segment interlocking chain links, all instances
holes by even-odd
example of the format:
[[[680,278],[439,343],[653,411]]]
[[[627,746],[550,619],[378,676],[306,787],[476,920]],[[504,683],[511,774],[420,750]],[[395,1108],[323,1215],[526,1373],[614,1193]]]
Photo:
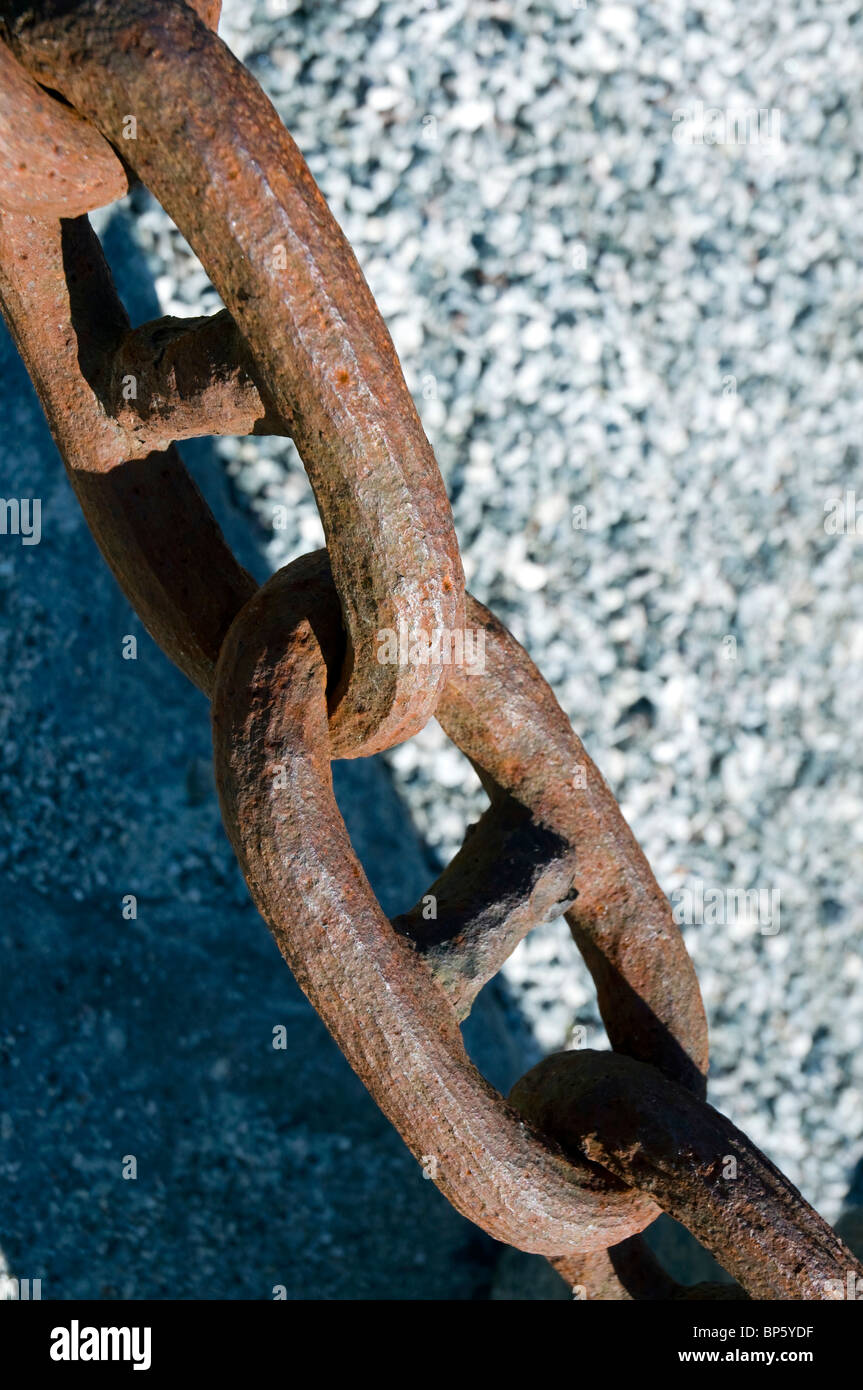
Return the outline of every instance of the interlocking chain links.
[[[225,258],[243,251],[225,170],[251,198],[272,184],[296,221],[318,218],[312,259],[294,262],[304,296],[298,318],[274,316],[333,372],[333,338],[315,331],[339,302],[314,276],[322,269],[358,272],[297,155],[256,98],[238,124],[251,143],[236,156],[221,143],[200,104],[180,116],[175,99],[161,124],[140,58],[151,60],[150,80],[176,94],[179,72],[198,103],[190,60],[236,95],[256,91],[183,7],[130,4],[113,20],[102,4],[82,3],[44,28],[23,14],[10,29],[24,61],[92,118],[100,61],[105,61],[109,135],[126,94],[152,119],[152,137],[136,167],[194,232],[229,289],[230,313],[182,324],[167,319],[131,331],[86,218],[62,223],[7,212],[0,217],[0,297],[95,536],[132,602],[169,655],[214,698],[214,742],[223,813],[253,894],[292,967],[347,1056],[418,1157],[435,1159],[435,1179],[459,1209],[499,1238],[548,1254],[563,1276],[604,1298],[746,1296],[711,1285],[683,1291],[658,1268],[637,1234],[662,1206],[690,1226],[754,1298],[823,1297],[822,1284],[863,1268],[752,1143],[703,1101],[707,1054],[705,1021],[695,976],[666,902],[612,797],[529,658],[497,620],[468,595],[466,620],[489,639],[485,675],[455,671],[448,684],[423,666],[442,725],[475,763],[492,806],[437,884],[438,922],[429,924],[418,908],[388,924],[356,860],[332,796],[330,759],[402,738],[416,708],[400,689],[379,722],[325,695],[348,665],[342,617],[374,609],[351,608],[323,553],[294,563],[258,591],[232,556],[173,448],[154,453],[173,437],[220,431],[297,432],[296,400],[312,419],[322,372],[294,353],[307,372],[294,391],[274,345],[264,367],[259,336],[272,284],[258,261],[235,272]],[[469,1064],[458,1027],[474,996],[531,926],[563,908],[594,979],[615,1054],[567,1054],[549,1059],[517,1083],[508,1106]],[[398,376],[382,403],[402,415],[404,388],[363,284],[356,316],[338,326],[372,340],[377,356],[362,381],[381,385],[389,368]],[[377,525],[347,537],[355,547],[386,535],[392,494],[378,498],[370,475],[361,500],[380,507]],[[126,367],[140,374],[147,388],[138,410],[117,394]],[[426,631],[440,612],[434,584],[418,608]],[[350,583],[350,563],[338,567],[340,534],[329,536],[333,569]],[[361,413],[331,420],[333,430],[370,423]],[[187,197],[173,186],[197,173],[207,176]],[[739,1163],[736,1184],[719,1179],[728,1156]],[[227,219],[229,252],[218,254],[219,218]],[[440,549],[450,557],[451,522],[447,508]],[[188,204],[196,193],[207,206],[198,222]],[[7,22],[28,7],[0,2]],[[262,302],[242,316],[248,286]],[[272,221],[258,222],[270,245]],[[257,160],[264,180],[247,179]]]
[[[468,598],[468,621],[486,636],[483,674],[454,670],[438,711],[443,725],[470,756],[491,795],[492,806],[434,889],[439,917],[430,931],[418,910],[395,923],[404,942],[392,932],[352,851],[332,790],[326,704],[327,666],[338,662],[338,611],[324,553],[288,565],[259,590],[232,626],[218,660],[213,711],[217,778],[226,826],[255,900],[293,972],[350,1062],[418,1158],[434,1157],[435,1180],[455,1206],[497,1238],[548,1255],[607,1247],[610,1226],[628,1235],[646,1225],[644,1204],[575,1155],[570,1169],[539,1135],[530,1133],[467,1061],[457,1019],[531,926],[562,909],[581,891],[581,843],[587,869],[601,844],[624,884],[607,908],[619,928],[637,932],[639,948],[621,956],[617,995],[639,992],[639,1005],[627,1019],[632,1034],[657,1045],[669,1068],[703,1085],[707,1035],[695,976],[668,908],[619,810],[540,674],[509,632],[475,600]],[[580,917],[581,928],[596,941],[613,933],[589,906]],[[671,992],[664,982],[676,972],[685,985]]]
[[[842,1241],[805,1202],[792,1184],[732,1122],[651,1067],[619,1053],[585,1052],[550,1055],[517,1083],[509,1097],[523,1115],[570,1153],[588,1158],[642,1193],[650,1194],[665,1211],[683,1223],[740,1283],[750,1296],[757,1299],[821,1299],[838,1269],[863,1268],[847,1251]],[[725,1175],[733,1161],[733,1181]]]
[[[377,634],[385,629],[454,631],[464,624],[464,581],[448,498],[388,334],[354,256],[294,143],[255,80],[188,6],[154,0],[83,0],[39,7],[5,3],[0,8],[1,33],[33,76],[59,91],[117,147],[185,234],[242,333],[262,383],[298,447],[318,502],[349,639],[344,669],[331,695],[333,751],[342,758],[376,752],[417,732],[433,713],[448,673],[443,666],[381,664],[376,660]],[[133,113],[137,138],[124,140],[124,121]]]
[[[246,605],[227,634],[218,662],[212,703],[216,773],[225,824],[252,894],[293,972],[349,1061],[418,1158],[435,1160],[431,1175],[454,1205],[496,1238],[545,1255],[574,1283],[596,1274],[581,1257],[607,1250],[609,1226],[643,1229],[645,1195],[685,1223],[755,1299],[821,1298],[825,1283],[861,1268],[834,1233],[744,1134],[701,1099],[706,1040],[698,986],[669,911],[618,808],[541,676],[509,632],[469,595],[466,613],[486,634],[484,674],[455,669],[437,712],[443,724],[476,765],[493,805],[437,885],[438,924],[430,928],[418,910],[388,925],[354,853],[333,796],[326,709],[327,665],[338,669],[338,607],[323,551],[279,571]],[[466,1058],[457,1020],[529,927],[574,897],[569,919],[595,976],[605,983],[603,1012],[620,1048],[647,1051],[675,1080],[623,1053],[558,1053],[521,1078],[506,1107]],[[597,853],[611,865],[605,912],[591,878]],[[630,1248],[630,1273],[644,1270],[647,1254]],[[613,1249],[605,1267],[605,1297],[618,1283],[609,1277]],[[714,1296],[713,1289],[695,1289],[682,1296]],[[734,1182],[724,1176],[731,1158],[737,1166]],[[390,925],[415,949],[405,951]],[[668,1279],[660,1297],[676,1296]],[[676,972],[678,990],[665,986]]]

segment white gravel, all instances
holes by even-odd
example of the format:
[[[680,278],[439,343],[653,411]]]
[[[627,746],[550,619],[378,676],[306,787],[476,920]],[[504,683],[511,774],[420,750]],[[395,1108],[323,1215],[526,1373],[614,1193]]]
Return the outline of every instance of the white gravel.
[[[221,32],[277,104],[356,251],[389,326],[449,489],[470,588],[507,622],[538,663],[617,795],[664,889],[780,890],[782,927],[775,936],[735,919],[685,928],[712,1025],[711,1099],[754,1137],[829,1219],[836,1219],[863,1147],[863,743],[857,709],[863,688],[863,487],[858,448],[863,430],[863,222],[859,178],[863,139],[859,9],[852,1],[687,5],[484,0],[342,0],[338,3],[226,0]],[[272,567],[323,542],[309,487],[292,447],[283,441],[225,441],[218,446],[238,490],[262,524]],[[506,972],[544,1050],[563,1045],[576,1019],[602,1047],[591,984],[562,923],[537,931],[515,954]],[[433,726],[387,759],[426,840],[446,859],[483,803],[472,771]],[[154,206],[137,225],[165,312],[198,314],[219,302],[185,244]],[[779,144],[678,144],[675,119],[701,104],[724,112],[750,106],[780,113]],[[861,534],[827,534],[824,505],[857,486]],[[273,507],[288,503],[289,529],[272,531]]]

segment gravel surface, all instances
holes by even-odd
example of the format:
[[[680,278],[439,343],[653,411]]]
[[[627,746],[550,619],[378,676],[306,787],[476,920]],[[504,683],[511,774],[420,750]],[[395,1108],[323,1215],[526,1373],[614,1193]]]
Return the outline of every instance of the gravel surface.
[[[497,612],[531,653],[616,794],[664,889],[682,911],[686,891],[720,908],[683,926],[712,1025],[711,1099],[762,1146],[830,1221],[837,1220],[863,1153],[863,740],[854,716],[863,685],[863,486],[859,450],[863,421],[863,255],[860,19],[853,3],[643,5],[485,0],[226,1],[220,32],[273,98],[353,246],[387,322],[447,484],[470,589]],[[321,528],[301,463],[286,440],[219,440],[213,447],[267,570],[323,543]],[[507,984],[531,1031],[528,1056],[565,1046],[574,1022],[586,1025],[588,1046],[606,1046],[589,981],[562,922],[535,931],[504,968]],[[136,317],[209,312],[219,301],[189,248],[145,192],[97,216],[109,249],[137,247],[154,279],[158,308],[127,277],[123,287]],[[484,804],[474,773],[434,726],[384,759],[431,855],[445,861]],[[770,113],[757,144],[699,141],[698,104],[724,112],[756,107]],[[209,864],[212,823],[200,811],[202,838],[177,865],[170,892],[183,896]],[[833,527],[834,501],[857,487],[862,518]],[[56,882],[56,867],[23,864],[36,889]],[[756,921],[739,909],[745,891],[762,894]],[[97,836],[82,874],[100,872]],[[70,872],[72,897],[94,888]],[[287,529],[272,523],[287,503]],[[46,788],[45,818],[58,815]]]

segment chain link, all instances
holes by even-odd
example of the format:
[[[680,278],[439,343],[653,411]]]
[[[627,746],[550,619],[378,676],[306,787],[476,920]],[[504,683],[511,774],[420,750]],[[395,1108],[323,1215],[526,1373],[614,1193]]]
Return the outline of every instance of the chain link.
[[[34,7],[0,0],[0,300],[93,535],[133,607],[162,649],[212,700],[215,764],[223,819],[253,897],[297,980],[380,1107],[454,1206],[497,1239],[547,1255],[564,1278],[598,1298],[821,1298],[861,1265],[776,1168],[706,1100],[707,1030],[697,979],[669,907],[613,797],[534,664],[503,625],[466,592],[446,491],[385,328],[360,270],[297,149],[257,84],[214,34],[220,5],[94,0]],[[491,804],[450,865],[414,909],[388,922],[356,859],[332,793],[331,760],[385,750],[419,730],[433,714],[477,769]],[[458,1027],[478,993],[531,927],[563,912],[591,973],[613,1051],[557,1053],[527,1074],[504,1100],[469,1062]],[[176,439],[215,433],[276,433],[294,438],[319,505],[328,548],[283,568],[260,589],[235,560],[173,444]],[[125,193],[131,176],[143,180],[186,236],[227,307],[212,318],[130,325],[85,212]],[[684,1222],[739,1283],[680,1288],[658,1267],[639,1234],[662,1209]],[[382,631],[426,637],[417,659],[377,660]],[[454,665],[430,655],[430,636],[463,655]],[[471,635],[484,658],[472,666],[457,643]]]

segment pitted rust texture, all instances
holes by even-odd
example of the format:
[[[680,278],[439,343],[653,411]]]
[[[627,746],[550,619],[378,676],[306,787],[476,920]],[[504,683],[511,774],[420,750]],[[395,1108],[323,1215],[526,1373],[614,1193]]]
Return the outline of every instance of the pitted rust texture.
[[[665,1211],[684,1224],[738,1281],[749,1297],[760,1300],[817,1300],[829,1298],[830,1281],[844,1280],[849,1270],[863,1279],[863,1266],[788,1180],[731,1121],[650,1066],[620,1054],[587,1051],[553,1054],[524,1076],[510,1092],[510,1100],[524,1117],[558,1142],[566,1154],[594,1162],[643,1193],[649,1193]]]
[[[117,200],[129,190],[129,175],[123,160],[94,126],[36,82],[16,60],[6,45],[0,42],[0,209],[47,218],[76,217]],[[222,0],[188,0],[201,19],[214,30],[218,23]]]
[[[129,447],[141,458],[154,450],[167,448],[175,440],[210,435],[285,435],[288,431],[274,404],[265,402],[265,393],[256,380],[255,366],[238,330],[226,309],[214,315],[189,319],[162,317],[127,333],[114,354],[103,362],[98,393],[110,416],[125,430]],[[134,396],[130,391],[130,380],[134,385]]]
[[[129,181],[125,167],[106,139],[88,122],[43,89],[15,59],[5,44],[0,43],[0,207],[7,211],[48,217],[74,217],[119,199],[128,191]]]
[[[256,82],[214,34],[184,5],[145,0],[84,0],[72,7],[0,5],[2,36],[33,75],[56,88],[110,140],[120,145],[126,114],[136,115],[137,139],[124,142],[127,160],[169,213],[196,252],[254,356],[262,383],[296,443],[317,498],[349,638],[345,668],[332,694],[334,753],[355,757],[383,749],[421,729],[433,713],[446,680],[446,669],[378,663],[378,635],[382,630],[451,631],[463,626],[464,579],[446,492],[389,336],[351,249],[333,219],[299,151]]]

